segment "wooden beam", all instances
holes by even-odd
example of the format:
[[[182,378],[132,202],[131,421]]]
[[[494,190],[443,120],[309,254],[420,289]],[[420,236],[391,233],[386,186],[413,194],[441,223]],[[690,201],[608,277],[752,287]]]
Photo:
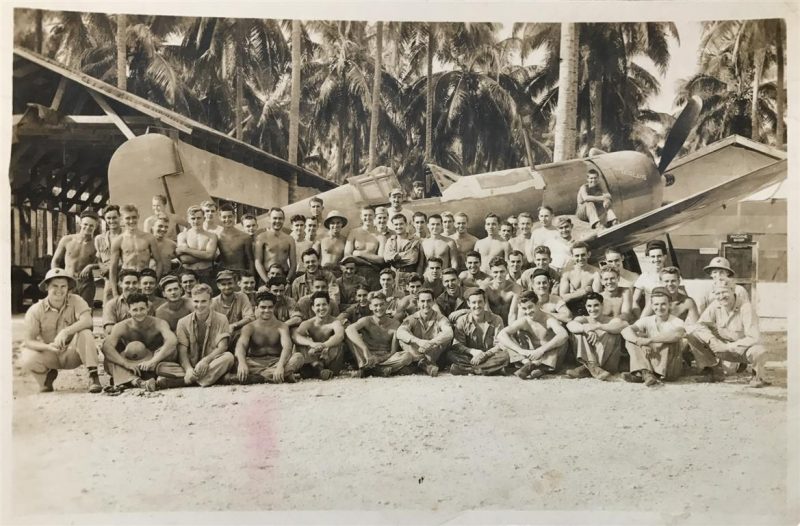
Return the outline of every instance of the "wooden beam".
[[[117,127],[127,139],[132,139],[136,136],[127,125],[111,107],[104,97],[89,89],[89,94],[100,107],[111,119]]]
[[[62,123],[86,125],[115,125],[115,121],[108,115],[64,115],[61,119]],[[147,126],[155,122],[152,118],[144,116],[126,116],[120,117],[128,126]],[[12,125],[16,125],[22,120],[23,114],[17,114],[12,116]]]
[[[66,77],[60,77],[58,86],[55,94],[50,106],[52,110],[58,111],[60,108],[67,85],[68,82]]]

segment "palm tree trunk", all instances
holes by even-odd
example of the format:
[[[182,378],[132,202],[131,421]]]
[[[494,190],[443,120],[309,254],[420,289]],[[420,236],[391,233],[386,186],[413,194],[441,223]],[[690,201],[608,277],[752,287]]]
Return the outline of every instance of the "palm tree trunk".
[[[344,153],[345,137],[345,120],[340,111],[339,124],[337,136],[337,147],[338,151],[336,167],[336,175],[335,179],[337,183],[341,183],[344,179],[344,159],[345,151]]]
[[[357,124],[353,122],[350,129],[351,133],[351,149],[350,172],[350,176],[356,175],[359,173],[360,155],[360,143]]]
[[[425,161],[432,161],[432,140],[433,100],[434,94],[432,74],[434,48],[434,33],[436,24],[432,22],[428,24],[427,63],[426,122],[425,155]]]
[[[756,49],[754,53],[754,71],[752,88],[751,109],[750,122],[751,120],[751,140],[759,141],[761,136],[760,129],[758,110],[759,92],[763,74],[763,69],[765,49]]]
[[[521,128],[525,149],[526,154],[526,158],[528,162],[530,168],[533,169],[535,165],[535,158],[533,154],[531,143],[528,130],[525,124],[525,120],[523,120]]]
[[[603,128],[602,127],[602,113],[603,107],[602,102],[602,80],[598,80],[590,82],[590,94],[592,109],[591,107],[592,120],[593,148],[602,149]]]
[[[235,120],[235,137],[239,140],[243,140],[243,126],[242,117],[243,95],[243,84],[242,73],[238,65],[237,65],[235,73],[235,110],[234,114]]]
[[[34,10],[34,35],[35,39],[34,50],[35,51],[40,54],[44,54],[44,41],[43,18],[43,10],[39,9]]]
[[[785,145],[785,133],[784,114],[785,102],[784,79],[784,38],[785,34],[784,30],[783,21],[779,19],[776,25],[776,59],[777,63],[776,96],[776,122],[776,142],[778,146]]]
[[[290,110],[289,141],[289,146],[288,159],[290,163],[297,164],[298,160],[299,130],[301,86],[301,20],[292,20],[292,27],[291,43],[292,47],[292,80]]]
[[[118,14],[117,17],[116,44],[117,52],[117,87],[123,90],[127,90],[127,51],[126,44],[127,22],[125,14]]]
[[[372,101],[370,130],[369,143],[369,153],[368,170],[374,169],[377,164],[377,149],[380,105],[380,84],[382,71],[383,33],[383,22],[378,21],[376,25],[376,39],[375,62],[373,78]]]
[[[559,87],[555,134],[554,162],[574,158],[576,150],[577,100],[578,30],[575,23],[561,23],[559,82]]]

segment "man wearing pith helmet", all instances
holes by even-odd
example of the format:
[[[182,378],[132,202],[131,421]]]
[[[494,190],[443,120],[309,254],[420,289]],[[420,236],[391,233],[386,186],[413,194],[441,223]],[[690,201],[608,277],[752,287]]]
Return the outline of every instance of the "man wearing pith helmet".
[[[83,364],[86,368],[89,375],[89,392],[98,394],[102,389],[97,372],[98,356],[92,332],[92,319],[90,307],[81,297],[73,293],[76,283],[74,278],[64,269],[49,269],[39,287],[47,296],[32,306],[27,312],[25,317],[26,337],[24,341],[20,360],[22,367],[33,375],[37,382],[41,392],[51,392],[59,370],[76,368]]]
[[[751,302],[746,289],[742,286],[737,284],[733,284],[732,280],[735,276],[735,271],[731,268],[729,260],[725,257],[717,256],[712,259],[704,268],[705,273],[711,277],[711,281],[703,290],[702,294],[699,298],[698,307],[699,312],[702,313],[716,298],[714,290],[715,286],[719,283],[730,284],[734,290],[735,305],[739,306],[744,303]]]

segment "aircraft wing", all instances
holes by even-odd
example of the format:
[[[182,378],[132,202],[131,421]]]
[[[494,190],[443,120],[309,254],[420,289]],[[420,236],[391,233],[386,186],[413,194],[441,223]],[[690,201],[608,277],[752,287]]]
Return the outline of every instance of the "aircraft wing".
[[[725,203],[735,202],[785,178],[787,171],[787,160],[782,160],[749,173],[717,185],[706,190],[663,206],[655,210],[643,214],[583,239],[589,245],[593,252],[598,253],[610,247],[626,250],[645,243],[658,236],[671,231],[690,221],[712,213]]]

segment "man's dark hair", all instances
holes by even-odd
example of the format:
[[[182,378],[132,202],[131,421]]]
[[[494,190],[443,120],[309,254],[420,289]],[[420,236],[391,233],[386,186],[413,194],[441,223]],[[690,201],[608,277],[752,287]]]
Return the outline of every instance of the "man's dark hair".
[[[260,304],[263,301],[271,301],[275,305],[277,301],[277,297],[269,291],[263,291],[256,294],[256,305]]]
[[[604,301],[604,297],[600,293],[592,291],[592,292],[587,293],[584,299],[584,305],[590,300],[596,300],[600,302],[602,304]]]
[[[320,299],[321,298],[326,300],[326,302],[330,304],[331,301],[328,293],[323,291],[319,291],[312,294],[311,293],[310,300],[312,305],[314,304],[316,299]]]
[[[129,276],[133,276],[137,278],[137,280],[138,280],[140,276],[139,272],[136,271],[132,269],[123,269],[119,272],[118,277],[118,282],[122,282],[125,277]]]
[[[149,305],[149,300],[147,295],[137,292],[129,295],[127,299],[127,304],[130,306],[136,303],[144,302],[147,305]]]

